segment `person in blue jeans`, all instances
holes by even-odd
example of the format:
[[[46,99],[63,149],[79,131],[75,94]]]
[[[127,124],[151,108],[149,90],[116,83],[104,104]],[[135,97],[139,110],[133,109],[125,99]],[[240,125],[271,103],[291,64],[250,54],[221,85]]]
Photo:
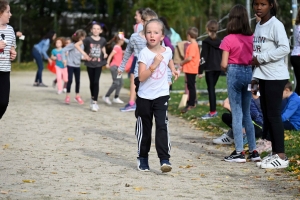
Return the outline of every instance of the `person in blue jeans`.
[[[32,54],[37,64],[38,68],[36,75],[35,81],[33,85],[33,86],[46,87],[48,87],[42,81],[42,72],[44,68],[43,62],[43,58],[48,60],[49,63],[53,62],[47,54],[47,52],[49,48],[51,43],[56,37],[56,33],[52,30],[51,30],[43,37],[39,43],[35,44],[32,50]]]
[[[243,5],[236,5],[231,10],[229,14],[229,21],[227,25],[227,30],[228,34],[221,43],[220,48],[223,50],[222,55],[221,68],[227,72],[227,80],[228,94],[232,115],[232,127],[234,135],[235,150],[228,156],[224,157],[224,160],[230,162],[237,162],[242,163],[246,162],[243,141],[243,124],[245,129],[249,146],[249,159],[252,161],[260,161],[261,159],[256,149],[256,145],[254,129],[251,118],[250,113],[251,92],[248,90],[248,86],[251,82],[252,76],[252,67],[250,64],[252,60],[253,42],[253,34],[250,27],[247,11]]]
[[[283,101],[283,107],[281,116],[283,123],[284,129],[287,130],[296,130],[296,131],[300,130],[300,97],[296,94],[298,93],[293,92],[292,87],[292,85],[289,81],[285,86],[283,93],[283,99],[287,101]]]

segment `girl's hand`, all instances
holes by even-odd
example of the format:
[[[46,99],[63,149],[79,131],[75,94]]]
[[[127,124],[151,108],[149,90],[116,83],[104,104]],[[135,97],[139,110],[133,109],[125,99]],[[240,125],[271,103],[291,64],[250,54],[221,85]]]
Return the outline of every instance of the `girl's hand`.
[[[198,78],[202,78],[203,76],[203,74],[198,74]]]
[[[86,54],[85,53],[84,58],[85,60],[90,61],[92,59]]]
[[[2,40],[0,42],[0,49],[4,49],[6,47],[6,43]]]
[[[252,60],[251,65],[254,66],[259,66],[260,64],[257,59],[257,57],[253,57]]]
[[[227,72],[227,70],[228,66],[224,67],[221,66],[221,70],[224,70],[222,71]]]
[[[67,65],[67,61],[65,60],[63,62],[65,68]]]
[[[104,57],[105,58],[109,57],[108,56],[105,52]]]
[[[163,59],[164,58],[161,54],[157,54],[154,58],[153,66],[154,64],[156,70],[157,66],[159,66],[159,65]]]
[[[10,52],[10,60],[14,60],[16,58],[17,54],[18,53],[14,50],[16,49],[11,49]]]
[[[110,67],[108,63],[106,65],[107,70],[108,69],[110,68]]]
[[[48,63],[51,64],[52,62],[52,61],[49,57],[48,59]]]
[[[172,74],[174,77],[174,81],[178,79],[179,75],[178,71],[174,70],[173,69]]]

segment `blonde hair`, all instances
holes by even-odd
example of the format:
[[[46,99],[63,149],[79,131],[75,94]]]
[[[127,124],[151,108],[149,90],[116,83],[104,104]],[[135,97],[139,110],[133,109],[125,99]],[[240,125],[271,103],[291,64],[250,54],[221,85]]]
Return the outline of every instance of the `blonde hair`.
[[[147,9],[144,9],[142,13],[141,18],[143,21],[146,21],[146,17],[147,18],[157,19],[158,18],[158,14],[157,16],[156,12],[149,8],[145,8]]]
[[[164,28],[165,30],[164,25],[164,24],[161,20],[157,19],[153,19],[149,20],[146,24],[144,28],[144,33],[146,36],[146,32],[148,24],[155,22],[161,25],[162,31],[162,35],[166,35],[164,33]]]

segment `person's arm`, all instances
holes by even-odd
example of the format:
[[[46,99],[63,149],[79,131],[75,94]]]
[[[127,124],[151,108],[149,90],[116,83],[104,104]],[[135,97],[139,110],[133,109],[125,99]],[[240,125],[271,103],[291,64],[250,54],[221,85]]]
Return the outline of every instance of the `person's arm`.
[[[83,45],[83,41],[81,40],[75,43],[75,48],[83,55],[84,59],[88,61],[92,59],[87,55],[87,53],[81,49],[81,45]]]
[[[283,122],[289,120],[292,115],[297,111],[298,108],[298,104],[295,100],[294,102],[292,98],[287,104],[282,113],[281,117]]]
[[[52,60],[56,60],[57,56],[56,58],[56,53],[54,48],[51,52],[51,58]]]
[[[262,114],[258,108],[254,100],[252,99],[251,98],[250,111],[251,119],[259,125],[261,126],[263,123],[263,118]]]
[[[10,59],[11,61],[15,59],[17,55],[17,53],[15,49],[16,48],[12,46],[10,50]]]
[[[171,78],[169,74],[168,75],[168,82],[171,83],[172,74],[175,78],[174,79],[174,80],[178,80],[177,79],[179,75],[176,69],[175,68],[174,62],[173,59],[171,59],[168,64],[169,69],[171,73]]]
[[[161,54],[157,54],[154,58],[154,61],[149,67],[148,69],[145,63],[140,61],[140,58],[139,61],[139,81],[142,82],[143,82],[148,79],[151,75],[156,69],[160,64],[163,59],[163,56]]]
[[[200,59],[204,59],[205,62],[204,63],[199,65],[199,67],[198,74],[201,75],[203,74],[204,70],[205,67],[206,69],[207,62],[206,62],[208,59],[208,46],[206,42],[203,42],[202,45],[202,50],[200,54]]]
[[[106,67],[109,68],[110,68],[110,64],[111,60],[116,53],[116,51],[114,50],[112,50],[107,60],[107,62]]]
[[[221,68],[221,69],[226,72],[227,70],[228,64],[229,52],[225,51],[222,52]]]
[[[277,61],[283,58],[290,53],[290,50],[289,41],[286,34],[285,29],[282,23],[277,23],[273,30],[274,30],[274,41],[276,44],[277,48],[273,50],[269,51],[262,52],[262,53],[253,58],[253,64],[254,62],[257,66],[257,63],[262,64],[270,62]]]
[[[68,58],[66,58],[67,56],[67,52],[68,52],[74,49],[75,47],[73,43],[71,43],[69,44],[63,48],[62,49],[62,58],[64,61]]]
[[[223,102],[223,107],[226,109],[231,112],[230,103],[229,102],[229,98],[226,98]]]
[[[132,36],[129,40],[129,43],[127,45],[122,61],[120,67],[118,68],[118,72],[121,73],[125,70],[126,63],[127,63],[130,57],[134,51],[133,46]]]
[[[41,52],[44,58],[48,60],[48,62],[51,62],[52,61],[47,54],[47,52],[50,46],[50,40],[48,39],[44,40],[42,42],[42,47],[41,51],[43,52]]]
[[[107,58],[108,54],[107,56],[106,49],[105,45],[102,49],[102,53],[104,54],[104,58]]]

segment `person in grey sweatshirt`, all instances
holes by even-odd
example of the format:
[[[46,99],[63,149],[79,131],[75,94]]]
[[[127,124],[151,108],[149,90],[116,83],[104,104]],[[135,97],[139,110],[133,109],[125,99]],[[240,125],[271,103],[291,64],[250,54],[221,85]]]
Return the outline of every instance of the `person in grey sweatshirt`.
[[[84,39],[86,37],[86,33],[84,30],[80,29],[73,34],[71,38],[72,42],[70,44],[63,48],[63,61],[67,63],[68,73],[67,93],[66,94],[65,103],[68,104],[70,103],[70,94],[73,77],[73,73],[75,77],[75,93],[76,91],[75,101],[79,103],[79,104],[83,104],[84,103],[79,94],[80,82],[80,68],[82,55],[81,54],[75,47],[75,43],[79,41]],[[83,49],[83,44],[81,48]]]

